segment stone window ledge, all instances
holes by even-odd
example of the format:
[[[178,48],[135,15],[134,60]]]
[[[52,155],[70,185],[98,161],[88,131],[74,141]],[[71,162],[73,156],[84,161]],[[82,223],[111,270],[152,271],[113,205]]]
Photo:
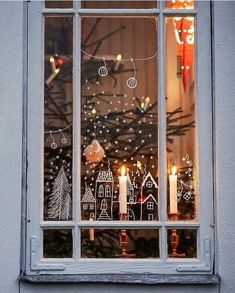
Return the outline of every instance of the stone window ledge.
[[[126,275],[118,274],[98,274],[76,275],[71,274],[69,275],[62,274],[52,275],[46,274],[44,275],[23,275],[19,276],[18,280],[22,282],[41,283],[99,283],[134,284],[148,284],[152,285],[157,284],[186,284],[209,285],[219,285],[221,280],[219,274],[212,274],[208,275],[204,274],[179,275],[147,274],[124,274]]]

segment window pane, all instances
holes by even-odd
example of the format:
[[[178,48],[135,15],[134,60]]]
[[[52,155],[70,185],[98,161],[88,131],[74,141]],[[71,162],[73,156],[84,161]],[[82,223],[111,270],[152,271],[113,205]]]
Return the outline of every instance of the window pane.
[[[89,1],[82,1],[81,4],[82,8],[134,8],[132,9],[141,8],[156,8],[157,6],[157,1],[149,1],[151,0],[143,1],[124,1],[126,0],[118,1],[91,1],[87,0]]]
[[[82,258],[149,258],[155,258],[159,257],[159,230],[139,229],[116,230],[112,229],[84,229],[81,234],[82,248],[81,247],[82,254]],[[126,255],[124,252],[126,249]]]
[[[45,17],[45,77],[44,100],[44,122],[45,126],[44,147],[44,220],[70,220],[72,216],[72,128],[73,110],[72,75],[72,17]]]
[[[174,229],[170,230],[169,228],[168,233],[168,257],[179,258],[196,258],[197,256],[197,230],[195,229]]]
[[[193,9],[194,7],[194,0],[173,0],[169,1],[165,1],[165,4],[166,8],[177,9]]]
[[[167,136],[168,188],[168,218],[172,220],[191,220],[195,219],[197,213],[196,208],[197,195],[196,184],[197,171],[196,167],[195,138],[195,104],[196,100],[195,93],[195,85],[194,34],[194,18],[190,17],[175,17],[166,19],[166,96]]]
[[[49,0],[45,0],[45,7],[48,8],[72,8],[73,6],[73,2],[72,0],[58,1]]]
[[[44,230],[43,231],[43,257],[46,258],[72,258],[73,254],[72,247],[73,247],[72,242],[73,244],[72,235],[72,230],[64,229],[46,229]]]
[[[157,108],[157,61],[156,57],[157,45],[157,27],[156,18],[87,18],[83,17],[82,22],[82,75],[81,122],[82,144],[81,177],[82,187],[81,202],[82,220],[116,220],[120,219],[120,213],[127,214],[126,220],[158,220],[158,165],[157,155],[158,151]],[[124,165],[124,173],[121,177],[121,170]]]

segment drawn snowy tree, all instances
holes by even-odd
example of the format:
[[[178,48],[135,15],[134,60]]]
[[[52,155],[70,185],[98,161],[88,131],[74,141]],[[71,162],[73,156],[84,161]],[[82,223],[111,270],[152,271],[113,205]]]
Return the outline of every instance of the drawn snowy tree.
[[[63,166],[62,166],[58,174],[53,183],[53,190],[49,198],[49,205],[48,216],[52,219],[64,220],[68,220],[71,216],[71,208],[72,204],[71,195],[71,189],[68,182]]]

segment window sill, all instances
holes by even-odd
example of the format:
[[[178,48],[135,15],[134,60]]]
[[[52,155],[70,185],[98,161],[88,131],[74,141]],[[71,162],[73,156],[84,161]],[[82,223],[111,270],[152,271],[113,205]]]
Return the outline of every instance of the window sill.
[[[195,275],[170,275],[148,274],[124,274],[126,275],[118,274],[106,274],[74,275],[61,275],[59,274],[55,275],[51,275],[22,275],[18,278],[20,282],[41,283],[103,283],[142,284],[148,284],[152,285],[157,284],[186,284],[209,285],[216,285],[220,284],[221,279],[218,274],[205,275],[207,274]]]

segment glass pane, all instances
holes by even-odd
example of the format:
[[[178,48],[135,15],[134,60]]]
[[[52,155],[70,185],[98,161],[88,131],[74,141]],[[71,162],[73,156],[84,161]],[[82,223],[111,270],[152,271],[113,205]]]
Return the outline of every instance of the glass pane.
[[[169,1],[165,1],[165,4],[166,8],[177,9],[193,9],[194,7],[194,0],[173,0]]]
[[[157,59],[156,55],[157,47],[157,23],[155,17],[145,18],[83,18],[82,20],[82,77],[81,84],[82,90],[81,107],[82,158],[81,162],[82,182],[81,206],[82,220],[118,220],[121,213],[124,220],[158,220],[158,165],[157,155],[158,151],[157,108]],[[124,172],[121,177],[121,168]]]
[[[71,220],[72,216],[72,128],[73,110],[72,73],[72,17],[45,17],[45,55],[44,59],[45,73],[44,102],[44,157],[44,220]]]
[[[58,1],[49,0],[45,0],[45,7],[48,8],[72,8],[73,6],[73,2],[72,0]]]
[[[197,171],[195,163],[196,162],[195,141],[195,128],[196,124],[195,117],[195,103],[196,99],[195,92],[195,59],[194,54],[195,50],[194,37],[194,18],[190,17],[174,17],[166,19],[166,96],[167,136],[168,186],[168,218],[172,220],[191,220],[195,219],[197,213],[196,208],[197,195],[196,184]]]
[[[43,231],[43,257],[46,258],[72,258],[73,254],[72,248],[73,246],[72,234],[72,230],[64,229],[46,229],[44,230]]]
[[[174,229],[170,230],[169,228],[168,233],[168,257],[173,258],[196,258],[197,256],[197,230],[195,229]]]
[[[157,230],[142,229],[140,230],[129,229],[125,230],[103,229],[83,229],[81,236],[81,246],[82,258],[159,258],[159,231]]]
[[[156,8],[157,6],[157,1],[149,1],[151,0],[143,1],[124,1],[126,0],[118,1],[98,1],[100,0],[95,1],[91,1],[87,0],[89,1],[82,1],[81,3],[81,7],[84,8],[134,8],[132,9],[141,8]]]

